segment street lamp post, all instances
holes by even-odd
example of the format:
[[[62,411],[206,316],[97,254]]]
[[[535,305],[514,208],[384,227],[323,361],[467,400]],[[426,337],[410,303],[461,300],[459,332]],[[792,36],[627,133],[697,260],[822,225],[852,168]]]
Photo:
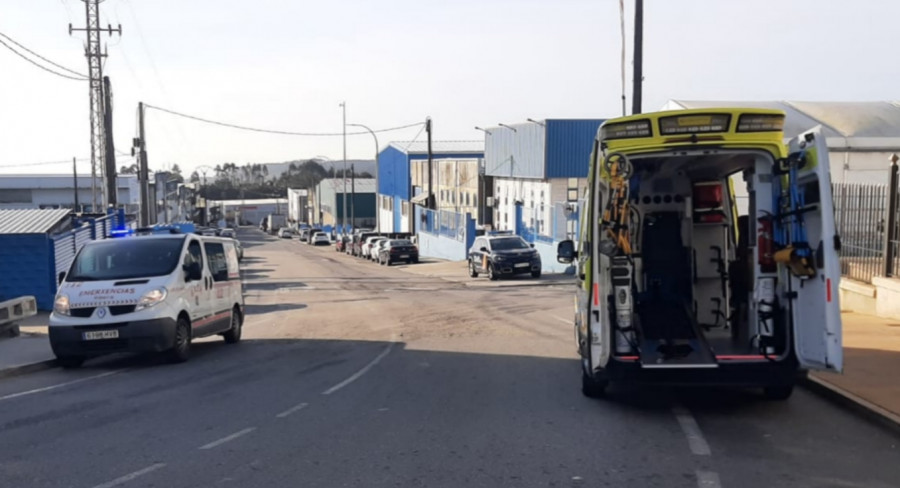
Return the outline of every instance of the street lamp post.
[[[380,207],[378,199],[378,186],[379,168],[378,163],[379,145],[376,133],[370,128],[362,124],[347,124],[348,126],[361,128],[369,132],[373,137],[375,144],[375,194],[376,198],[375,207],[375,227],[377,232],[381,232],[380,225]]]
[[[340,106],[342,109],[343,131],[343,194],[342,223],[341,227],[342,233],[347,233],[346,225],[347,205],[347,167],[346,144],[346,102],[341,102]]]

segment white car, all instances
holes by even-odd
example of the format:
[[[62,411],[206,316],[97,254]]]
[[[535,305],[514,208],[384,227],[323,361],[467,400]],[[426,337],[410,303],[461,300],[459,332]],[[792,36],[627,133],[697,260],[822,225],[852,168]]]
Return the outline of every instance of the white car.
[[[60,283],[48,326],[50,344],[59,364],[68,368],[78,367],[89,357],[118,352],[166,352],[173,362],[188,360],[192,340],[217,334],[223,335],[227,344],[240,341],[244,310],[244,303],[237,251],[233,239],[184,234],[167,234],[99,240],[86,243],[78,253],[67,273],[60,273]]]
[[[312,244],[317,246],[320,245],[330,245],[331,243],[330,239],[326,233],[322,232],[317,232],[313,235],[312,239]]]
[[[373,261],[377,261],[379,256],[379,252],[383,247],[390,239],[383,237],[377,239],[372,242],[372,245],[369,251],[368,259]]]
[[[293,230],[289,228],[285,227],[278,230],[278,237],[281,238],[288,238],[288,239],[292,238],[293,234]]]

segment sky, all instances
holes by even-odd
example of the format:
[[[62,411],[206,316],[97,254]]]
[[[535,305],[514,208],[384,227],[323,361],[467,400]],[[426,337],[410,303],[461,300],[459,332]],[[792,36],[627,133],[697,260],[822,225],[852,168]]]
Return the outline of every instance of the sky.
[[[107,0],[101,4],[103,24],[122,25],[122,35],[104,36],[109,55],[104,68],[113,83],[114,134],[120,165],[130,163],[131,138],[135,137],[137,102],[229,123],[287,131],[341,133],[343,100],[348,121],[379,129],[418,123],[431,116],[436,140],[480,140],[485,134],[473,129],[535,118],[607,118],[622,115],[621,31],[618,0]],[[658,110],[668,99],[846,101],[899,100],[900,62],[896,56],[900,2],[887,0],[645,0],[643,110]],[[79,157],[78,172],[90,174],[88,84],[48,74],[0,46],[0,173],[69,173],[72,157]],[[269,135],[216,127],[148,109],[146,119],[148,159],[152,171],[177,165],[186,170],[223,163],[276,162],[322,156],[335,160],[343,159],[342,138]],[[0,32],[47,58],[82,73],[87,71],[83,50],[84,33],[69,35],[68,24],[83,27],[86,13],[82,0],[4,0],[0,9]],[[347,137],[347,158],[373,158],[376,143],[366,134]],[[630,113],[633,0],[626,0],[627,99]],[[378,134],[379,144],[425,137],[415,128]]]

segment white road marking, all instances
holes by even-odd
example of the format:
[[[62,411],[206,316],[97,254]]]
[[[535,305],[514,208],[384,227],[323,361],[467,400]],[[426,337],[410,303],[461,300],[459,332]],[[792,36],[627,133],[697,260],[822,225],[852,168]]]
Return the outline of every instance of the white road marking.
[[[308,406],[308,403],[301,403],[282,412],[276,415],[277,418],[283,418],[288,416]]]
[[[696,455],[710,455],[711,451],[695,419],[689,411],[682,407],[674,407],[673,411],[681,427],[687,438],[691,452]]]
[[[557,320],[566,324],[570,325],[574,325],[572,320],[559,317],[553,317]]]
[[[7,400],[20,397],[43,392],[52,390],[72,385],[121,373],[128,370],[117,370],[107,372],[92,376],[54,385],[39,388],[21,392],[10,394],[0,397],[0,401]]]
[[[390,353],[395,343],[391,342],[378,356],[365,366],[354,374],[341,382],[322,392],[323,395],[329,395],[341,389],[350,384],[362,376],[381,361],[385,357]]]
[[[252,432],[257,429],[255,427],[251,427],[242,430],[230,435],[202,446],[198,449],[203,450],[207,450],[212,449],[218,446]]]
[[[93,488],[110,488],[121,485],[137,478],[166,466],[166,463],[157,463],[142,469],[105,483],[96,486]]]
[[[698,488],[721,488],[721,483],[718,474],[714,472],[704,471],[699,471],[699,469],[696,473],[698,485]]]

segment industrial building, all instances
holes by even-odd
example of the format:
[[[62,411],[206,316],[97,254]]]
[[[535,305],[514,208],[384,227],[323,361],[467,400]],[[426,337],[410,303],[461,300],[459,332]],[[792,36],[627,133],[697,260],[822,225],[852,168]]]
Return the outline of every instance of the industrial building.
[[[418,214],[416,207],[426,207],[429,187],[428,146],[424,141],[410,142],[392,142],[378,154],[378,193],[380,230],[386,232],[415,232],[415,219],[410,217]],[[436,209],[452,211],[456,213],[469,213],[482,224],[485,213],[486,198],[492,186],[484,177],[484,143],[480,141],[432,141],[432,156],[431,179]]]
[[[293,224],[309,222],[308,194],[308,190],[304,189],[289,189],[287,190],[288,208],[288,222]]]
[[[288,202],[281,198],[269,198],[267,199],[246,199],[224,200],[209,200],[210,218],[219,218],[220,222],[208,222],[212,225],[222,224],[227,225],[257,225],[270,214],[283,215],[288,211]]]
[[[77,200],[77,212],[93,212],[91,195],[92,187],[90,176],[80,176],[76,178],[70,174],[0,174],[0,209],[41,209],[58,208],[75,209]],[[136,213],[139,209],[140,199],[137,175],[124,174],[117,176],[117,197],[119,206],[124,207],[127,213]],[[98,192],[102,192],[102,180],[98,177],[95,181]],[[77,197],[75,189],[77,179]],[[98,193],[98,202],[102,199]],[[102,208],[95,211],[102,212]]]
[[[548,119],[524,123],[499,125],[485,129],[485,175],[493,178],[493,193],[489,202],[493,210],[493,220],[496,229],[518,231],[522,225],[532,233],[559,239],[569,237],[575,232],[578,204],[586,184],[591,151],[602,119]],[[516,205],[522,206],[522,223],[516,220]]]
[[[375,180],[371,178],[335,178],[322,180],[315,188],[309,198],[313,214],[310,222],[322,227],[343,225],[346,215],[346,224],[358,228],[375,228]],[[345,193],[347,209],[344,214]]]

